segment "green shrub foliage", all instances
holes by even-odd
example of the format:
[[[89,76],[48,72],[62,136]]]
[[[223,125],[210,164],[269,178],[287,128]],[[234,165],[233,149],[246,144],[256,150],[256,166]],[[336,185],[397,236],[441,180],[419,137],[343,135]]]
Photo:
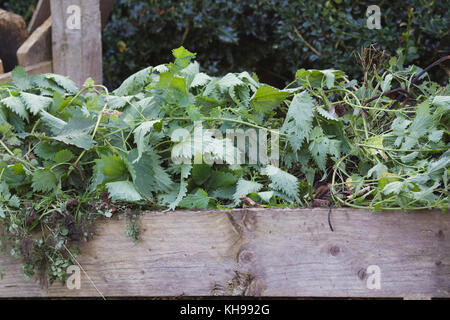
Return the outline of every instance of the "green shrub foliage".
[[[360,65],[353,52],[374,43],[394,56],[397,50],[403,50],[407,62],[424,67],[449,51],[449,13],[447,1],[433,0],[380,1],[382,30],[366,28],[366,10],[372,1],[328,0],[311,1],[265,0],[242,1],[234,0],[158,0],[118,0],[104,32],[104,64],[105,82],[109,88],[117,87],[127,76],[149,65],[156,65],[169,60],[172,48],[182,45],[198,53],[198,57],[207,73],[217,75],[232,71],[247,70],[255,71],[263,81],[280,86],[284,85],[287,79],[291,79],[299,66],[320,69],[335,67],[355,76],[363,74]],[[0,1],[0,7],[16,12],[29,19],[37,0]],[[438,68],[433,70],[433,75],[436,80],[445,78],[444,70]]]

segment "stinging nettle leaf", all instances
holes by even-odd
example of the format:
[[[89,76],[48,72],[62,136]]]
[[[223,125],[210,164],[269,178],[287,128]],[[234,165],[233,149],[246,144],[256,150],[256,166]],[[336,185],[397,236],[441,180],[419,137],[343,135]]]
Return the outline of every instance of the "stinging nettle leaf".
[[[10,96],[10,97],[1,100],[2,103],[13,112],[17,114],[20,118],[28,121],[29,119],[28,113],[27,113],[25,105],[19,97]]]
[[[106,183],[106,187],[110,196],[113,201],[119,201],[134,202],[138,201],[143,200],[142,196],[138,192],[133,184],[129,181],[118,181],[114,182]]]
[[[53,103],[53,99],[29,93],[23,92],[19,95],[28,110],[34,115],[38,114],[41,110],[45,110],[49,108],[49,106]]]
[[[52,171],[43,169],[40,169],[35,171],[32,176],[32,185],[33,191],[38,192],[49,192],[54,190],[57,186],[58,180],[56,176]]]
[[[250,101],[250,105],[255,111],[259,112],[268,113],[277,107],[288,97],[290,93],[285,91],[280,90],[268,85],[260,86],[252,97]]]

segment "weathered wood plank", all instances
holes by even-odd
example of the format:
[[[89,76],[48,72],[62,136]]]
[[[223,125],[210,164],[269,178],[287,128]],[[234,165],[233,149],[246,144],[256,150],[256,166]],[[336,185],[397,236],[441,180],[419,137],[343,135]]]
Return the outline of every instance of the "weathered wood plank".
[[[26,72],[27,71],[28,75],[35,75],[47,73],[51,73],[53,69],[52,68],[52,61],[43,61],[45,62],[37,63],[37,64],[25,67]],[[7,82],[11,81],[11,72],[3,74],[0,74],[0,83]]]
[[[50,10],[50,0],[39,0],[39,1],[36,7],[31,20],[28,26],[28,33],[31,34],[49,18],[51,13]]]
[[[60,74],[68,76],[80,87],[88,77],[93,78],[96,83],[102,83],[102,54],[101,31],[101,21],[99,0],[50,0],[53,23],[52,30],[53,64],[54,72]]]
[[[157,213],[151,212],[142,217],[142,240],[136,245],[124,236],[125,222],[117,220],[99,222],[96,238],[84,246],[80,262],[101,292],[106,296],[250,295],[255,296],[342,297],[450,297],[450,215],[435,211],[407,214],[396,212],[371,213],[361,210],[337,209],[332,212],[333,233],[329,228],[326,209],[252,209],[223,212],[202,211]],[[60,284],[55,284],[48,289],[40,289],[38,283],[22,278],[20,263],[3,255],[0,259],[5,277],[0,283],[0,297],[35,296],[99,296],[86,277],[82,275],[81,290],[70,290]],[[380,289],[370,289],[369,280],[375,278],[371,270],[380,271]]]
[[[17,52],[17,56],[19,65],[24,66],[28,66],[36,64],[44,61],[48,61],[52,59],[52,48],[51,33],[51,29],[52,21],[50,16],[42,25],[38,27],[24,43],[20,47]]]

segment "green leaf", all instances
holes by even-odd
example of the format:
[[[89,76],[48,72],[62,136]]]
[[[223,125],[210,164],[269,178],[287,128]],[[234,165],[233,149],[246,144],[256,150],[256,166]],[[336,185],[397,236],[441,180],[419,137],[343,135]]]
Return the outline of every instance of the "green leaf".
[[[177,186],[179,187],[175,189],[171,193],[167,194],[164,201],[169,203],[168,211],[169,210],[174,210],[179,204],[186,195],[187,194],[187,190],[188,182],[186,181],[190,174],[191,173],[192,165],[188,164],[183,164],[179,166],[181,167],[180,182]]]
[[[450,96],[435,96],[433,99],[432,104],[436,106],[445,108],[445,110],[449,110],[450,108]]]
[[[208,189],[216,189],[220,187],[225,187],[234,186],[238,180],[238,176],[230,172],[216,171],[212,171],[210,175],[210,177],[208,181]],[[234,189],[233,192],[234,194]]]
[[[74,145],[80,148],[87,150],[91,149],[94,143],[90,132],[94,126],[94,123],[90,121],[71,118],[61,129],[59,134],[51,138],[63,142],[67,144]]]
[[[312,124],[314,116],[313,111],[314,103],[312,98],[308,92],[304,91],[295,95],[289,107],[287,115],[280,132],[286,133],[288,136],[288,140],[293,150],[298,152],[305,138],[307,138],[312,128]]]
[[[46,160],[52,160],[57,152],[62,149],[59,146],[52,144],[48,142],[42,142],[34,149],[34,153],[39,157]]]
[[[74,158],[74,154],[69,150],[59,150],[54,156],[53,160],[57,163],[67,163],[73,159]]]
[[[207,192],[202,189],[198,189],[195,194],[190,194],[183,199],[179,204],[179,207],[187,209],[206,209],[208,206],[210,199]]]
[[[159,122],[159,120],[154,120],[150,121],[147,121],[140,124],[134,131],[134,139],[137,146],[138,154],[139,155],[136,159],[135,161],[138,161],[145,149],[146,144],[145,143],[145,137],[147,133],[151,131],[155,123]]]
[[[13,70],[11,74],[12,80],[12,84],[16,86],[18,89],[23,90],[28,90],[32,88],[32,84],[31,80],[27,75],[25,68],[21,66],[18,66]]]
[[[171,64],[169,68],[174,67],[173,70],[175,72],[179,71],[184,68],[188,66],[192,59],[195,58],[196,54],[189,51],[182,46],[180,47],[172,50],[172,55],[176,58],[175,63],[175,65]]]
[[[45,97],[29,93],[23,92],[19,95],[28,110],[34,115],[38,114],[41,110],[46,110],[53,103],[53,99],[48,97]]]
[[[390,183],[389,183],[382,189],[383,194],[388,195],[394,193],[392,194],[398,195],[404,188],[404,183],[401,181],[395,181]]]
[[[334,88],[335,79],[338,78],[338,79],[342,78],[345,74],[343,71],[330,69],[324,70],[317,70],[313,69],[309,70],[301,69],[296,72],[296,78],[300,80],[300,84],[309,84],[313,88],[317,89],[322,88],[326,85],[328,89]]]
[[[44,169],[40,169],[35,171],[32,176],[32,187],[34,192],[49,192],[53,190],[57,187],[58,181],[57,177],[56,176],[52,171]]]
[[[12,195],[14,196],[11,196],[8,202],[9,207],[20,208],[20,198],[16,195]]]
[[[259,192],[257,193],[258,195],[264,202],[269,203],[271,199],[274,196],[274,192],[272,191],[267,191],[263,192]]]
[[[192,173],[192,178],[195,183],[199,186],[201,186],[208,180],[211,175],[212,170],[211,166],[210,166],[206,164],[196,164],[193,166]]]
[[[162,167],[159,155],[153,151],[146,151],[139,157],[136,148],[134,149],[128,154],[128,161],[131,165],[135,173],[133,179],[135,186],[140,193],[148,198],[153,198],[153,193],[163,192],[166,193],[170,191],[173,185],[171,178]],[[136,160],[138,156],[140,160]]]
[[[100,159],[95,159],[94,172],[94,179],[91,187],[93,191],[97,186],[106,182],[118,181],[126,179],[128,175],[128,171],[125,163],[119,156],[112,154],[107,155],[102,155]]]
[[[45,74],[44,77],[53,81],[59,86],[63,88],[67,93],[72,94],[76,94],[79,90],[75,84],[72,80],[65,76],[54,74]]]
[[[129,181],[117,181],[115,182],[110,182],[106,184],[106,187],[112,200],[115,201],[119,201],[134,202],[139,201],[143,199],[136,189],[134,185]]]
[[[56,135],[60,133],[67,124],[65,121],[58,118],[43,110],[42,110],[40,114],[41,116],[41,120],[49,130],[52,134]]]
[[[286,97],[288,97],[290,93],[288,92],[282,91],[271,86],[267,85],[262,85],[264,86],[259,87],[255,93],[252,97],[250,101],[250,105],[255,111],[259,112],[268,113],[280,105]]]
[[[275,166],[270,165],[262,169],[262,174],[269,176],[271,183],[269,186],[272,190],[280,191],[281,192],[291,199],[298,201],[299,199],[299,190],[298,179],[294,176],[286,172]]]
[[[211,77],[204,73],[200,73],[196,74],[193,80],[190,85],[191,88],[194,88],[199,86],[203,86],[207,84],[211,79]]]
[[[240,179],[237,184],[235,194],[234,192],[233,198],[236,205],[240,203],[241,202],[240,197],[245,196],[246,196],[250,193],[255,193],[261,190],[263,186],[263,185],[257,182]]]
[[[153,67],[149,67],[136,73],[129,77],[122,83],[120,87],[113,92],[116,96],[126,96],[133,95],[137,94],[142,91],[145,86],[147,85],[150,80],[150,76],[153,71]]]
[[[317,165],[322,171],[326,171],[326,165],[327,155],[331,155],[337,158],[340,156],[341,141],[329,138],[325,135],[320,127],[315,127],[310,134],[310,144],[308,148],[311,154]]]
[[[20,116],[20,118],[28,121],[29,120],[28,113],[27,113],[25,105],[19,97],[9,96],[11,97],[6,98],[0,101],[4,104],[4,105],[19,116]]]

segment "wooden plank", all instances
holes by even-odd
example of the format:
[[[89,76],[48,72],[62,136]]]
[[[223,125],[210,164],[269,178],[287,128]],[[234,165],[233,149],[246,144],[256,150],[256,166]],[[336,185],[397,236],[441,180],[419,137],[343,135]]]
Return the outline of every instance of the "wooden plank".
[[[83,254],[78,259],[97,287],[106,296],[192,296],[225,295],[326,297],[450,297],[450,215],[435,211],[406,214],[398,212],[371,213],[363,210],[335,209],[331,216],[334,232],[328,226],[327,209],[251,209],[216,212],[203,211],[149,212],[141,218],[142,231],[141,240],[136,246],[124,235],[126,223],[122,220],[99,221],[95,239],[82,247]],[[99,295],[86,276],[82,274],[81,289],[70,290],[58,283],[47,289],[40,289],[38,284],[21,276],[21,263],[3,255],[0,259],[5,278],[0,282],[0,297],[77,296],[95,296]],[[376,272],[380,272],[379,287],[371,285],[377,283]]]
[[[36,7],[31,20],[28,26],[28,33],[31,34],[49,18],[51,14],[50,9],[50,0],[39,0],[39,1]]]
[[[53,69],[52,68],[52,61],[46,61],[33,65],[25,67],[26,72],[27,71],[28,75],[35,75],[47,73],[51,73]],[[11,72],[3,74],[0,74],[0,83],[6,82],[10,82],[11,80]]]
[[[2,60],[0,58],[0,75],[4,73],[4,69]]]
[[[99,0],[50,0],[53,23],[52,28],[53,66],[55,74],[56,73],[68,76],[80,87],[88,77],[93,78],[96,83],[102,84],[102,54],[101,31],[101,21]],[[69,7],[75,10],[68,12]]]
[[[36,64],[44,61],[48,61],[52,59],[52,48],[51,33],[51,29],[52,21],[50,16],[45,22],[34,31],[31,35],[22,45],[17,52],[17,56],[19,65],[24,66],[28,66]]]

